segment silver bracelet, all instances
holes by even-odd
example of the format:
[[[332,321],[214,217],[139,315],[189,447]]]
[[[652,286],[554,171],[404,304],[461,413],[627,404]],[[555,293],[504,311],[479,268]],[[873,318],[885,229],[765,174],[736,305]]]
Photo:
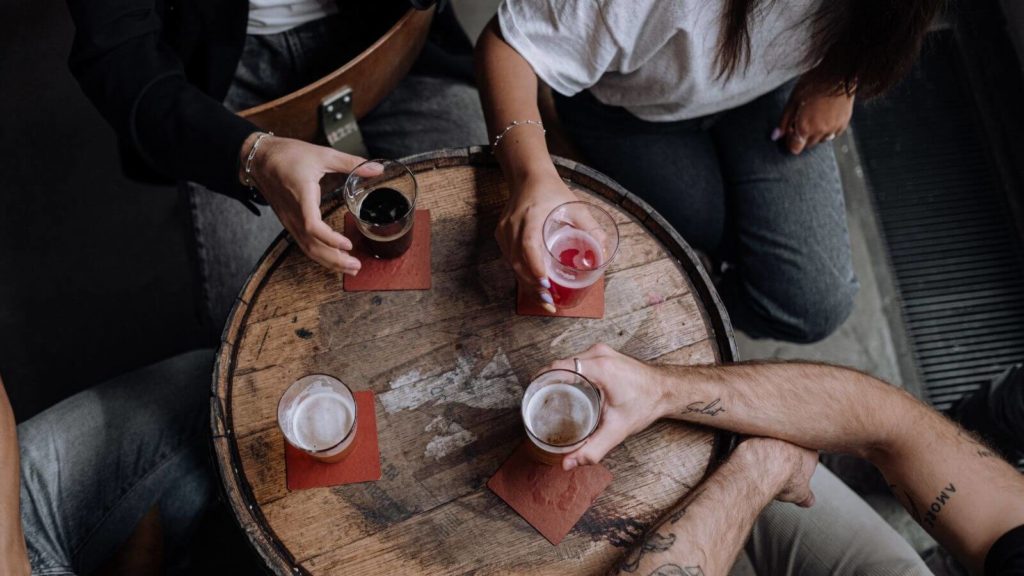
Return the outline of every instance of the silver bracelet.
[[[265,137],[274,135],[273,132],[266,132],[262,134],[261,132],[253,144],[247,157],[244,168],[245,175],[244,180],[244,185],[254,190],[255,184],[251,177],[254,160],[256,153],[261,142]]]
[[[535,120],[513,120],[501,133],[496,136],[492,145],[492,153],[497,150],[497,148],[502,140],[510,131],[519,126],[528,125],[538,126],[542,130],[542,134],[546,134],[546,129],[544,129],[543,122]]]

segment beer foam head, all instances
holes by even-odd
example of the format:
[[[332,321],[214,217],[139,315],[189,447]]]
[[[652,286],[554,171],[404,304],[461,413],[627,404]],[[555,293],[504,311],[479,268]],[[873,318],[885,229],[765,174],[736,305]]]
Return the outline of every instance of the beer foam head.
[[[304,391],[297,396],[286,409],[285,416],[286,422],[283,428],[289,431],[289,439],[299,447],[311,451],[323,451],[338,445],[349,435],[354,423],[354,400],[349,396],[343,394],[329,386],[315,381]]]
[[[556,446],[563,446],[576,443],[584,439],[594,427],[597,417],[593,404],[584,392],[569,384],[555,383],[539,389],[530,400],[526,410],[527,425],[532,434],[544,443]]]
[[[295,409],[293,427],[295,440],[306,449],[313,451],[325,450],[340,443],[351,429],[352,420],[351,410],[344,398],[333,392],[310,395],[299,401]]]

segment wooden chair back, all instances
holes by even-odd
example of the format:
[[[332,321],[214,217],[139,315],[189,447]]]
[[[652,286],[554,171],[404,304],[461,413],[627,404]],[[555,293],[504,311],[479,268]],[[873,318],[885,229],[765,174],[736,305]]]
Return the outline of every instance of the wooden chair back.
[[[428,35],[435,8],[425,10],[410,9],[378,40],[346,64],[319,80],[282,97],[238,113],[264,130],[271,131],[280,136],[295,138],[311,142],[321,140],[321,133],[318,107],[325,98],[347,87],[353,90],[352,108],[357,119],[361,119],[395,88],[408,72],[420,53]]]

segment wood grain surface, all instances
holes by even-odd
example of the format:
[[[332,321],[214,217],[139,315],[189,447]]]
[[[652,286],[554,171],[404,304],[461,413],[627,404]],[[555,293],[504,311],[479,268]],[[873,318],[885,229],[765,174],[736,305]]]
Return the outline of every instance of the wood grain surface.
[[[407,160],[420,185],[419,206],[432,212],[432,290],[399,292],[343,292],[339,278],[309,261],[284,235],[271,246],[241,293],[224,332],[213,383],[212,420],[216,457],[229,501],[252,542],[272,570],[279,574],[583,574],[604,571],[661,513],[698,483],[716,457],[728,448],[729,437],[674,422],[661,422],[612,451],[605,462],[615,479],[559,547],[552,546],[485,487],[487,480],[524,437],[517,407],[532,374],[554,359],[570,356],[600,341],[647,361],[681,363],[731,362],[736,356],[732,333],[721,304],[688,246],[644,204],[598,173],[558,158],[559,171],[582,198],[604,205],[617,219],[622,246],[606,277],[606,316],[599,320],[515,316],[515,281],[492,236],[507,192],[501,173],[485,149],[459,149],[420,155]],[[295,379],[312,372],[335,375],[354,388],[375,391],[383,477],[380,482],[291,492],[286,489],[283,439],[276,425],[276,406],[282,392]],[[339,230],[345,210],[338,199],[325,202],[325,220]]]

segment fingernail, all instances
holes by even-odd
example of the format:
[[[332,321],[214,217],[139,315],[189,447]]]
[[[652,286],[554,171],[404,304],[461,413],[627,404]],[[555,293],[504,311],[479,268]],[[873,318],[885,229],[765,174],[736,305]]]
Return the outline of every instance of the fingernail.
[[[553,304],[553,298],[550,293],[549,293],[545,291],[540,293],[540,297],[544,302],[549,304]]]
[[[381,172],[384,170],[384,166],[382,164],[375,162],[371,162],[364,164],[363,169],[374,172]]]
[[[777,141],[783,136],[783,132],[780,128],[776,127],[771,133],[770,138],[773,142]]]
[[[549,279],[546,277],[542,277],[539,279],[540,285],[546,289],[549,289],[551,286]]]
[[[575,459],[566,459],[563,464],[563,468],[565,471],[569,471],[577,467],[578,463]]]
[[[551,314],[556,314],[557,310],[555,306],[554,305],[550,303],[545,302],[541,305],[544,310],[545,310]]]

